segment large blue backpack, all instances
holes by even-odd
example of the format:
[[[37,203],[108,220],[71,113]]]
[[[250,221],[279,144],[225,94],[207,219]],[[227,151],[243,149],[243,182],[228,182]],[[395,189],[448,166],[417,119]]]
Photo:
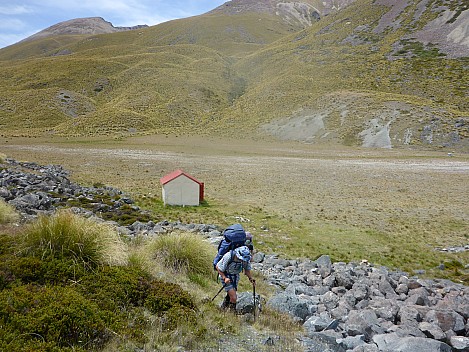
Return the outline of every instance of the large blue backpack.
[[[223,234],[223,238],[220,242],[218,246],[218,251],[213,261],[213,266],[216,271],[216,264],[220,261],[224,254],[231,250],[245,245],[246,239],[246,233],[244,229],[241,224],[233,224],[224,230]]]

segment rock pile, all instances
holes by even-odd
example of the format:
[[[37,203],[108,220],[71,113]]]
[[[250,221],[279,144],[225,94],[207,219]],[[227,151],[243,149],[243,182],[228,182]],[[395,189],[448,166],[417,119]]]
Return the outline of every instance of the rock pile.
[[[400,351],[404,352],[427,351],[469,351],[469,287],[446,280],[426,280],[410,277],[405,272],[391,271],[384,267],[375,267],[367,263],[332,263],[329,256],[325,255],[316,260],[286,260],[276,256],[257,253],[254,257],[254,269],[262,272],[268,282],[278,287],[278,293],[268,301],[267,305],[289,314],[304,325],[307,335],[303,341],[308,351]]]
[[[103,209],[104,204],[109,208],[117,208],[125,203],[133,203],[130,199],[124,197],[121,191],[108,187],[85,187],[70,181],[68,177],[69,173],[60,166],[54,165],[43,166],[30,162],[19,162],[11,159],[7,159],[5,164],[0,169],[0,197],[12,205],[26,218],[33,218],[41,213],[49,213],[53,212],[58,208],[65,205],[67,201],[76,200],[78,205],[83,199],[83,203],[88,202],[105,194],[112,203],[107,200],[106,204],[101,203],[97,208],[98,211]]]

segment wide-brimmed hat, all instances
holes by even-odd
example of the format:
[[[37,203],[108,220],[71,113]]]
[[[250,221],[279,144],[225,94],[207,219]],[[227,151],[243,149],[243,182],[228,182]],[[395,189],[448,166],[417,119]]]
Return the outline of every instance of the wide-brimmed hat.
[[[251,260],[251,257],[249,248],[246,246],[243,246],[236,248],[235,251],[236,256],[243,261],[248,262]]]

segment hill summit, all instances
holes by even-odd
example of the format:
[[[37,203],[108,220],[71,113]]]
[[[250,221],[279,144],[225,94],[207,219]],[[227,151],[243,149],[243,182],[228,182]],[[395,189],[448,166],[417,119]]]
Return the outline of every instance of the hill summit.
[[[26,41],[39,39],[52,36],[65,35],[90,35],[111,33],[148,27],[147,25],[140,25],[129,27],[115,27],[109,22],[100,17],[91,17],[89,18],[82,18],[74,19],[58,23],[39,32],[23,40]]]
[[[0,84],[0,126],[4,135],[125,136],[131,134],[198,134],[252,138],[271,138],[309,143],[328,143],[383,148],[442,148],[469,151],[469,51],[468,6],[465,0],[364,0],[322,1],[232,0],[202,15],[163,23],[155,26],[124,31],[99,18],[74,20],[53,26],[26,41],[0,50],[2,68]]]

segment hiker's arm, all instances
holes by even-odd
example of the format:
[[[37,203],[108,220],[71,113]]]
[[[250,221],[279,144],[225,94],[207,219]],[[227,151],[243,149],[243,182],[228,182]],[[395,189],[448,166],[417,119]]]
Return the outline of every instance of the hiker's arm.
[[[245,273],[251,283],[255,284],[256,281],[255,280],[252,276],[251,274],[251,270],[245,270]]]
[[[216,269],[218,272],[224,283],[226,284],[230,282],[230,279],[218,268],[218,264],[216,267]]]

